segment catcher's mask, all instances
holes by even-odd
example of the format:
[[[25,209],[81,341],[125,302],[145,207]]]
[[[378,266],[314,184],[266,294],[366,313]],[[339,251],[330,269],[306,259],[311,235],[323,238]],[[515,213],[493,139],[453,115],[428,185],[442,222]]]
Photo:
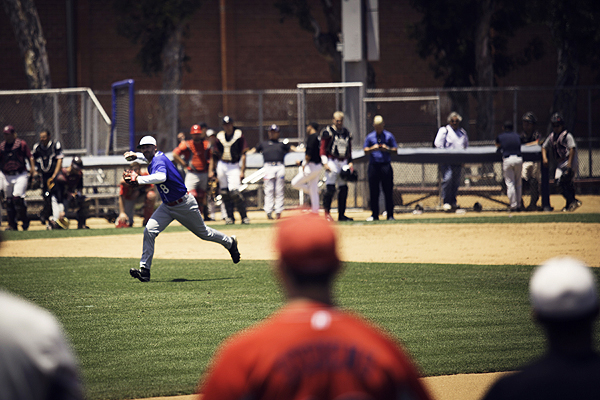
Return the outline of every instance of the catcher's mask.
[[[351,169],[348,165],[344,165],[346,166],[343,166],[340,172],[340,177],[344,180],[348,182],[356,182],[358,179],[358,175],[356,171]]]

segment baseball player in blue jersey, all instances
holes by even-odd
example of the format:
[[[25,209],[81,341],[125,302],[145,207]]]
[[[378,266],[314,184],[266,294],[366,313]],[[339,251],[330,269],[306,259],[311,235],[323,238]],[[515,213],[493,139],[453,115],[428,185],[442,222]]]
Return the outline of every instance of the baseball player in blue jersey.
[[[129,162],[139,159],[147,161],[149,175],[143,176],[138,175],[133,171],[125,171],[123,175],[124,180],[130,185],[149,184],[155,184],[163,202],[156,210],[148,221],[144,230],[143,251],[140,263],[140,269],[131,268],[130,272],[131,276],[145,282],[150,281],[150,272],[154,251],[155,239],[173,220],[177,220],[184,226],[201,239],[218,243],[228,250],[234,263],[239,263],[240,257],[236,237],[226,235],[212,228],[206,226],[200,212],[196,199],[188,193],[182,178],[173,163],[167,158],[163,152],[157,150],[155,138],[146,135],[140,141],[138,148],[142,153],[127,152],[123,155]]]

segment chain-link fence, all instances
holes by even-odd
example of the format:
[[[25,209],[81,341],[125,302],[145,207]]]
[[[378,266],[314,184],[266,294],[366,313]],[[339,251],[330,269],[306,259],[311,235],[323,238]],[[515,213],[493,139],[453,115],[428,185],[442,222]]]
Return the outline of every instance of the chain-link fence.
[[[39,132],[45,129],[50,131],[53,138],[60,141],[66,154],[89,155],[107,155],[110,136],[110,120],[94,94],[90,89],[48,89],[46,90],[7,91],[0,91],[0,125],[13,125],[17,131],[18,137],[26,141],[30,148],[38,141]]]
[[[400,89],[368,89],[365,96],[367,125],[365,129],[370,131],[370,122],[375,115],[382,115],[386,122],[386,128],[395,134],[398,141],[404,143],[432,143],[439,126],[445,125],[448,114],[456,110],[463,118],[462,126],[468,131],[470,141],[493,141],[497,134],[501,132],[503,122],[510,119],[516,128],[520,130],[522,114],[531,110],[537,117],[537,128],[544,136],[550,132],[550,118],[557,88],[535,88],[509,87],[505,88]],[[583,86],[563,89],[572,93],[576,100],[570,109],[561,111],[568,127],[584,148],[600,146],[600,86]],[[481,101],[491,102],[492,107],[488,109],[479,105]],[[489,98],[482,98],[481,93],[487,94]]]
[[[521,117],[526,111],[533,111],[538,119],[537,129],[544,135],[549,132],[549,120],[556,88],[501,88],[365,89],[355,84],[312,84],[289,90],[203,91],[186,90],[178,91],[135,91],[135,130],[133,144],[146,134],[156,136],[161,151],[170,152],[176,145],[177,132],[188,133],[193,123],[206,122],[211,129],[220,130],[222,116],[229,115],[243,132],[250,148],[267,138],[266,128],[273,123],[281,126],[281,138],[296,144],[304,140],[305,124],[312,120],[323,126],[331,123],[333,111],[346,110],[346,123],[352,126],[354,151],[360,151],[375,115],[382,115],[388,130],[392,132],[401,147],[431,147],[438,128],[446,123],[446,117],[452,111],[458,111],[463,117],[463,126],[467,131],[472,146],[491,145],[504,120],[511,120],[519,128]],[[110,121],[104,111],[113,108],[111,91],[93,93],[88,89],[60,89],[41,91],[0,91],[0,125],[12,124],[31,147],[37,140],[37,135],[42,128],[49,128],[62,143],[67,154],[101,155],[110,153]],[[578,144],[579,176],[585,178],[600,178],[600,85],[563,89],[575,97],[574,107],[564,113],[565,119]],[[401,193],[419,190],[433,192],[439,185],[438,165],[434,163],[394,163],[396,205],[407,204],[406,197],[401,201]],[[464,179],[472,186],[502,185],[502,173],[498,163],[465,165]],[[359,183],[350,185],[349,207],[368,208],[368,192],[366,180],[366,162],[358,166],[360,178]],[[291,166],[286,173],[286,208],[298,205],[300,195],[289,183],[298,170]],[[247,193],[251,207],[262,208],[261,181],[248,186]],[[247,174],[255,172],[261,165],[252,165]]]
[[[544,138],[551,130],[550,119],[554,96],[558,93],[555,88],[531,88],[512,87],[508,88],[428,89],[370,89],[366,91],[366,120],[372,122],[374,115],[383,115],[387,129],[392,132],[401,147],[431,147],[439,127],[445,125],[448,114],[457,110],[463,117],[462,125],[468,133],[471,146],[492,145],[496,136],[502,131],[503,121],[511,120],[517,130],[521,132],[521,118],[524,113],[530,111],[536,115],[538,121],[536,127]],[[578,146],[579,178],[600,178],[600,86],[564,88],[576,98],[573,108],[563,113],[569,130],[575,137]],[[414,205],[415,195],[406,201],[407,193],[431,194],[439,185],[438,164],[406,163],[395,162],[393,166],[395,181],[395,205]],[[489,193],[505,192],[501,163],[464,164],[461,191],[473,192],[478,188],[489,187]],[[481,115],[486,109],[479,106],[482,101],[488,101],[493,105],[484,119]],[[405,193],[404,200],[401,193]]]

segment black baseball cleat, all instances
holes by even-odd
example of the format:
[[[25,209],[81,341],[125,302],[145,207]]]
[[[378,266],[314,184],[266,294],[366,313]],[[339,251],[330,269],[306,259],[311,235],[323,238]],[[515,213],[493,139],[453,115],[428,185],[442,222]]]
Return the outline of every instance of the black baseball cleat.
[[[134,278],[138,279],[142,282],[149,282],[150,280],[150,270],[142,267],[141,269],[137,269],[133,268],[130,269],[130,275]]]
[[[240,253],[238,249],[238,242],[236,236],[234,235],[235,236],[231,236],[232,240],[232,244],[230,249],[229,250],[233,263],[237,264],[240,260]]]
[[[353,218],[348,217],[344,215],[340,215],[342,216],[339,216],[338,221],[353,221]]]

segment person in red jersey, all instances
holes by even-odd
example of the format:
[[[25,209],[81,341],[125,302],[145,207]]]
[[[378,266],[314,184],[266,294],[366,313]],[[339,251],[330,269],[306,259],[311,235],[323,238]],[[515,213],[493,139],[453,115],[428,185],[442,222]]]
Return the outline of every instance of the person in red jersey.
[[[188,191],[196,198],[202,214],[205,220],[209,219],[208,217],[207,200],[208,182],[213,176],[212,157],[210,149],[210,143],[207,139],[207,125],[204,123],[193,125],[190,130],[191,140],[187,140],[181,141],[177,147],[173,150],[173,158],[174,164],[178,165],[185,169],[184,183]]]
[[[276,226],[277,275],[281,281],[287,300],[286,304],[269,318],[228,339],[217,352],[213,361],[199,385],[199,393],[203,400],[224,399],[401,399],[425,400],[430,398],[420,381],[418,370],[400,345],[390,336],[361,317],[335,306],[332,296],[332,283],[341,266],[336,247],[337,238],[332,223],[312,213],[308,213],[282,220]]]

